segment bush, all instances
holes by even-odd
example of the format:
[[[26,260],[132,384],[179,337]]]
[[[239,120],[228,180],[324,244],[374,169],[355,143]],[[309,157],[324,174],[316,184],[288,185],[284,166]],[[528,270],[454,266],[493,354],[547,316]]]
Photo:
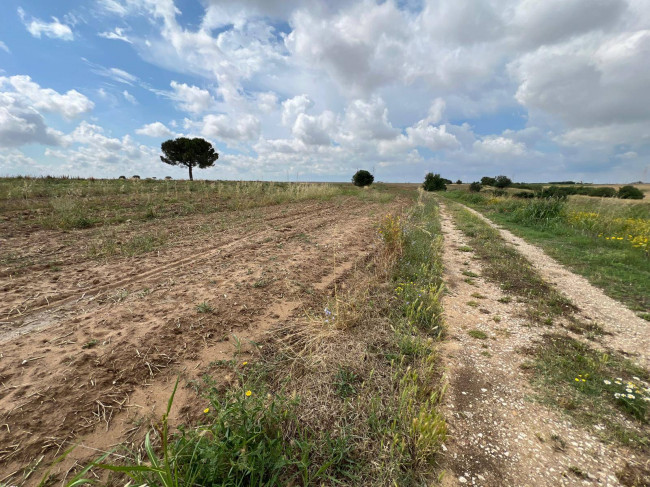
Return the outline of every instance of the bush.
[[[130,178],[133,179],[140,179],[140,176],[138,175],[134,175]]]
[[[127,178],[123,175],[122,175],[121,174],[118,179],[122,180]]]
[[[482,177],[481,180],[481,184],[485,186],[494,186],[496,182],[496,179],[491,177]]]
[[[462,179],[461,181],[460,179],[456,181],[456,184],[462,184]]]
[[[642,191],[635,187],[630,185],[622,186],[618,191],[618,198],[625,199],[643,199],[644,195]]]
[[[374,177],[371,173],[366,170],[359,170],[353,175],[352,181],[355,186],[362,187],[371,185],[374,181]]]
[[[482,187],[481,183],[477,182],[472,182],[469,187],[469,191],[475,193],[477,193],[481,191]]]
[[[498,188],[505,188],[511,185],[512,184],[512,180],[506,176],[502,175],[500,175],[495,178],[494,186]]]
[[[589,196],[600,197],[616,197],[617,193],[614,187],[597,187],[595,188],[591,188]]]
[[[515,193],[512,196],[516,198],[527,199],[534,198],[534,193],[530,192],[523,191]]]
[[[423,185],[423,189],[426,191],[446,191],[446,184],[444,179],[438,174],[428,173],[425,177]]]
[[[494,196],[497,197],[506,196],[507,192],[505,190],[501,189],[497,189],[491,191]]]

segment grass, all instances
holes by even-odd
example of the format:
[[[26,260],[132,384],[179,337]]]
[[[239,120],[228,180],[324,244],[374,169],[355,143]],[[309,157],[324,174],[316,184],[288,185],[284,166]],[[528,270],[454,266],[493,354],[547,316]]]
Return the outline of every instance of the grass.
[[[484,332],[480,330],[473,330],[475,329],[468,331],[468,335],[474,338],[479,339],[487,339],[488,335]]]
[[[543,336],[543,341],[529,352],[533,358],[528,370],[533,374],[532,380],[535,385],[542,401],[550,403],[567,411],[581,423],[591,427],[596,434],[606,441],[613,441],[650,452],[650,435],[645,427],[650,419],[647,398],[650,397],[649,373],[616,353],[605,353],[594,350],[584,343],[564,335],[551,333]]]
[[[274,331],[243,364],[237,350],[233,359],[211,363],[212,375],[206,375],[201,383],[192,384],[200,395],[194,403],[202,412],[196,424],[180,426],[173,434],[167,422],[173,399],[158,426],[146,438],[144,452],[122,448],[126,461],[118,465],[102,465],[118,475],[128,475],[136,485],[304,485],[429,485],[437,476],[435,459],[446,434],[446,424],[437,407],[444,390],[433,343],[445,333],[440,299],[442,288],[441,240],[436,202],[424,194],[405,216],[387,215],[378,229],[384,246],[373,260],[352,273],[347,291],[336,289],[333,297],[313,298],[314,305],[304,321],[288,324]],[[228,384],[220,383],[216,377],[232,376]]]
[[[585,277],[611,297],[624,303],[632,309],[644,313],[650,312],[650,295],[647,291],[647,284],[650,280],[650,202],[643,200],[636,202],[606,198],[594,198],[573,196],[566,200],[522,200],[506,196],[498,197],[461,191],[449,191],[444,196],[479,210],[495,222],[504,226],[526,240],[540,246],[546,253],[575,272]]]

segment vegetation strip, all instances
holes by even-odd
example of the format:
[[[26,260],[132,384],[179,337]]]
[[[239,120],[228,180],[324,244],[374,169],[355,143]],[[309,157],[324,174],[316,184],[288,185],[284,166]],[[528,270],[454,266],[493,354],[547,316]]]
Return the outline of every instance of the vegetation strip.
[[[571,198],[553,197],[530,199],[517,198],[515,194],[505,193],[499,196],[489,192],[474,193],[463,191],[448,191],[444,196],[467,205],[481,212],[497,223],[503,225],[517,235],[539,246],[550,256],[584,277],[611,297],[624,303],[645,319],[650,319],[650,296],[647,292],[647,284],[650,278],[650,202],[627,202],[616,200],[576,196]]]
[[[616,441],[625,446],[650,452],[650,436],[647,428],[650,406],[650,374],[615,352],[600,352],[581,340],[554,331],[542,334],[542,339],[526,353],[530,358],[521,366],[531,373],[531,382],[535,385],[540,401],[560,408],[605,441]],[[446,206],[452,215],[457,226],[469,239],[470,245],[482,262],[483,276],[501,286],[504,291],[526,305],[526,318],[540,326],[562,325],[570,331],[594,339],[601,331],[580,322],[573,314],[574,306],[543,280],[522,255],[504,241],[495,229],[457,203],[449,202]]]
[[[202,419],[197,426],[180,427],[177,433],[170,433],[166,414],[158,428],[148,436],[143,453],[126,449],[120,452],[133,462],[105,467],[147,485],[332,485],[350,482],[359,485],[414,485],[432,480],[435,474],[435,456],[446,434],[446,424],[436,409],[443,390],[433,342],[443,334],[440,298],[442,291],[440,252],[441,241],[436,202],[422,193],[419,200],[405,216],[386,215],[379,228],[383,249],[350,276],[349,292],[338,288],[319,311],[311,310],[306,320],[274,331],[266,342],[259,344],[255,357],[245,360],[237,353],[232,360],[211,363],[212,372],[200,383],[191,384],[202,399]],[[232,380],[225,384],[221,378],[231,373]],[[89,475],[84,471],[77,480]]]

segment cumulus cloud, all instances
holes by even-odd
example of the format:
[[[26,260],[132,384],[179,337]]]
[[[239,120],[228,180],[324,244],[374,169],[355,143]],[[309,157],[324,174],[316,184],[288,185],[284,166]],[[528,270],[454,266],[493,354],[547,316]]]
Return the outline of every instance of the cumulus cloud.
[[[204,116],[201,121],[195,122],[185,119],[185,128],[191,130],[197,130],[202,136],[224,141],[231,144],[236,144],[240,142],[255,140],[259,138],[261,128],[259,119],[252,115],[243,115],[235,118],[222,114],[210,114]]]
[[[28,20],[27,15],[22,8],[18,8],[18,13],[29,33],[34,37],[39,38],[43,35],[50,38],[55,38],[63,40],[70,41],[74,39],[73,32],[69,26],[60,22],[56,17],[52,17],[52,21],[48,22],[35,18]]]
[[[172,131],[161,122],[152,122],[154,123],[147,124],[140,128],[136,130],[136,134],[143,135],[151,137],[160,138],[165,138],[170,137],[174,135]]]
[[[28,144],[37,143],[45,145],[59,145],[61,142],[62,133],[47,127],[42,115],[32,108],[23,105],[20,100],[6,93],[0,93],[0,147],[17,147]]]
[[[497,136],[490,136],[474,142],[474,149],[482,153],[499,156],[510,156],[515,157],[524,155],[526,148],[522,142],[516,142],[513,140],[508,138]]]
[[[191,113],[197,114],[211,109],[215,106],[215,101],[209,91],[192,85],[172,81],[170,85],[173,91],[166,95],[176,102],[179,109]]]
[[[41,110],[47,112],[57,113],[67,119],[72,119],[90,111],[94,108],[94,103],[85,96],[74,89],[62,94],[50,88],[42,88],[28,76],[24,75],[17,75],[9,77],[0,77],[0,89],[7,88],[11,90],[5,93],[12,99],[19,98],[25,103],[37,110]]]

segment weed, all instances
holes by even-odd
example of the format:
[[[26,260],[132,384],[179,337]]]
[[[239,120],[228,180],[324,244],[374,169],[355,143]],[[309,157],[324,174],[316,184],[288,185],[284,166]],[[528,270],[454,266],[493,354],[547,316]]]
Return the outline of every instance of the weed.
[[[89,341],[82,346],[82,349],[88,349],[93,348],[98,344],[98,340],[94,339],[93,339]]]
[[[480,330],[473,329],[473,330],[468,331],[468,335],[469,335],[474,338],[479,339],[487,339],[488,335],[484,332]]]
[[[466,304],[471,307],[475,307],[475,308],[479,306],[479,303],[476,301],[471,300],[466,303]]]
[[[462,270],[462,274],[469,277],[474,278],[480,277],[479,275],[471,271],[464,270],[463,272]]]
[[[473,297],[479,299],[486,299],[486,296],[481,294],[477,292],[475,292],[470,295]]]
[[[359,376],[349,367],[339,367],[339,368],[334,381],[334,385],[339,396],[344,399],[353,396],[357,394],[356,385],[360,380]]]
[[[473,249],[470,247],[465,245],[463,246],[458,247],[458,250],[464,252],[473,252]]]
[[[199,313],[203,313],[207,314],[208,313],[212,313],[214,310],[212,306],[208,303],[204,301],[205,302],[199,303],[196,307],[196,311]]]

